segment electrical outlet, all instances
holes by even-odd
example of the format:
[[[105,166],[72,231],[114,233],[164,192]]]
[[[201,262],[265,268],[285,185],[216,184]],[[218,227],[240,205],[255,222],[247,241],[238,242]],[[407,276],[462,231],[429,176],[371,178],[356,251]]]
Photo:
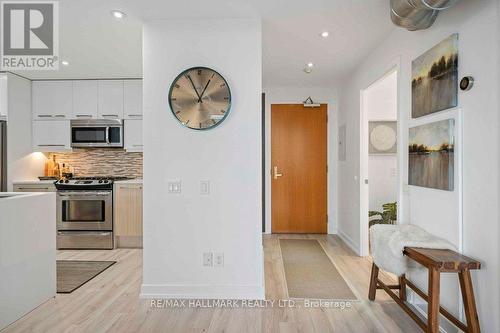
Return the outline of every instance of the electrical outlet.
[[[214,267],[223,267],[224,265],[224,254],[222,253],[214,253]]]
[[[206,180],[207,181],[200,181],[200,194],[205,195],[209,195],[210,193],[210,181]]]
[[[181,186],[181,181],[177,181],[177,180],[175,181],[167,181],[167,183],[168,193],[175,194],[180,194],[181,192],[182,187]]]
[[[208,267],[213,267],[213,253],[211,252],[205,252],[207,253],[203,253],[203,266]]]

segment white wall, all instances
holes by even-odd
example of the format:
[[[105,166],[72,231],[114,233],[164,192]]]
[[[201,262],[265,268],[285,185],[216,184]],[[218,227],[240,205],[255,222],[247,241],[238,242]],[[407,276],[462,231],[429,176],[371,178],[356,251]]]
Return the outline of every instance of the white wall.
[[[261,23],[256,20],[174,20],[145,22],[144,27],[144,267],[142,297],[251,298],[264,298],[262,237],[261,230],[261,67]],[[168,109],[167,95],[170,85],[176,76],[185,69],[197,65],[211,67],[226,77],[232,92],[232,109],[226,120],[215,129],[207,131],[194,131],[181,126]],[[224,252],[224,268],[208,268],[202,266],[203,252]],[[182,181],[182,194],[175,195],[166,193],[168,179]],[[200,195],[200,180],[211,181],[210,195]]]
[[[373,154],[368,156],[369,201],[369,210],[382,211],[382,205],[389,202],[393,202],[397,201],[398,192],[397,187],[397,154]],[[398,75],[397,70],[393,72],[369,87],[363,94],[365,111],[367,114],[368,121],[397,121],[398,92],[397,83]]]
[[[12,192],[12,185],[13,181],[28,180],[37,180],[37,177],[43,175],[46,158],[42,153],[33,153],[32,147],[32,122],[31,99],[31,81],[20,77],[14,74],[8,73],[7,84],[8,89],[7,98],[8,109],[7,128],[7,174],[7,190]]]
[[[271,233],[271,172],[271,104],[300,104],[310,96],[314,102],[328,104],[328,163],[329,167],[328,178],[328,214],[329,218],[328,233],[336,233],[336,200],[337,196],[336,191],[336,152],[336,113],[337,103],[336,99],[337,89],[333,87],[293,86],[268,86],[263,88],[266,95],[265,104],[265,143],[266,147],[265,156],[265,172],[266,182],[265,186],[266,200],[266,233]]]
[[[404,186],[399,189],[404,213],[404,222],[411,222],[455,243],[460,242],[461,224],[463,219],[463,237],[462,244],[463,253],[483,261],[483,270],[472,273],[481,324],[484,332],[500,332],[499,317],[500,310],[499,273],[499,208],[499,152],[498,148],[486,149],[485,143],[496,145],[499,141],[499,102],[498,98],[500,73],[498,61],[499,32],[498,27],[499,15],[498,0],[480,1],[461,1],[453,8],[441,14],[433,27],[425,31],[413,32],[397,29],[353,72],[340,93],[339,125],[347,124],[347,162],[339,162],[340,191],[343,195],[339,199],[339,233],[344,234],[359,246],[359,194],[360,190],[359,177],[359,112],[360,90],[365,88],[393,67],[395,63],[401,62],[399,89],[399,103],[400,137],[398,149],[401,153],[399,161],[402,179],[407,180],[407,145],[408,127],[416,122],[410,121],[411,99],[411,61],[436,44],[453,33],[459,32],[459,76],[474,75],[477,84],[470,92],[459,92],[459,106],[463,113],[463,202],[458,193]],[[457,312],[458,292],[448,279],[442,294],[445,305],[451,306],[453,311]]]

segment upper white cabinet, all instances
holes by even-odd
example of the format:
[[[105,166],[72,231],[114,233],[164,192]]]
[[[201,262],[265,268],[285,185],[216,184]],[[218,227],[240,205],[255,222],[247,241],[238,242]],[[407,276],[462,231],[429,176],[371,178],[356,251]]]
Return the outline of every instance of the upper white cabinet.
[[[70,119],[124,119],[124,148],[129,151],[142,151],[143,147],[142,136],[142,80],[76,80],[72,81],[34,81],[32,85],[33,135],[33,151],[62,151],[71,150],[70,141]],[[3,116],[3,108],[1,107],[3,99],[1,94],[2,88],[1,75],[0,78],[0,116]]]
[[[99,80],[98,83],[98,118],[105,119],[123,119],[124,111],[124,89],[123,81],[113,80]]]
[[[33,98],[32,102],[33,116],[35,120],[69,119],[71,117],[73,104],[73,81],[34,81],[32,85],[32,96]]]
[[[98,119],[98,80],[81,80],[79,81],[73,81],[73,106],[72,119]]]
[[[141,119],[143,114],[142,107],[142,80],[125,80],[123,84],[124,84],[124,119]]]
[[[70,127],[69,120],[55,120],[51,121],[33,121],[33,151],[43,152],[46,151],[54,152],[71,150],[70,141]]]
[[[129,119],[131,120],[126,119],[124,122],[124,147],[127,151],[138,152],[143,151],[143,136],[142,123],[143,123],[141,119]]]

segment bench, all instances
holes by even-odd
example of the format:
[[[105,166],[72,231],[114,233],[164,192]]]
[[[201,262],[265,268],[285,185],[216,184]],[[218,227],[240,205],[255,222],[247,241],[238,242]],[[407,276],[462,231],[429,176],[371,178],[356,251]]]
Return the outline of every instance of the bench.
[[[377,289],[382,289],[416,322],[424,332],[435,333],[439,333],[439,312],[463,332],[479,333],[480,329],[474,296],[470,270],[480,269],[482,263],[451,250],[432,249],[409,247],[405,247],[403,253],[405,256],[427,268],[428,272],[428,294],[425,293],[403,275],[399,277],[399,284],[395,285],[387,285],[378,278],[379,268],[374,263],[372,267],[369,291],[369,299],[374,302]],[[462,322],[440,305],[439,295],[440,293],[440,273],[458,273],[466,320],[467,325]],[[426,322],[417,315],[406,303],[406,286],[411,289],[428,303],[428,317]],[[393,289],[397,289],[399,294],[393,293]]]

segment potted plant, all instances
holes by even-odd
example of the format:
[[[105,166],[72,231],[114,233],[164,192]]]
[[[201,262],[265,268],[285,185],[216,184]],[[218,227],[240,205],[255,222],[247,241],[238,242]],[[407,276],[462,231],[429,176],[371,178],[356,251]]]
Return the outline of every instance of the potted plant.
[[[376,224],[396,224],[397,218],[397,201],[392,203],[387,203],[382,206],[383,210],[382,212],[374,211],[369,211],[368,216],[369,214],[369,227]],[[373,218],[377,216],[379,218]]]

